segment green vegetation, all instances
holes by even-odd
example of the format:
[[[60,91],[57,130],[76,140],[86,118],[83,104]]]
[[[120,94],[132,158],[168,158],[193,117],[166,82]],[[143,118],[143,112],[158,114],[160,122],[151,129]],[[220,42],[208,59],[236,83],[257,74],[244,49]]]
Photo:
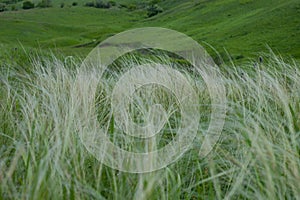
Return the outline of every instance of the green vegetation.
[[[85,55],[98,43],[113,34],[135,27],[155,26],[175,29],[188,35],[209,49],[208,44],[214,47],[223,57],[227,59],[226,50],[233,59],[244,60],[250,57],[256,57],[258,52],[263,52],[269,47],[285,56],[292,56],[300,59],[299,37],[300,33],[300,3],[296,0],[274,0],[271,5],[266,1],[235,0],[207,1],[202,0],[194,1],[173,0],[169,1],[150,1],[152,2],[122,0],[113,2],[109,1],[78,1],[78,6],[71,8],[73,1],[65,0],[52,0],[52,9],[32,9],[28,12],[23,12],[18,2],[15,7],[19,12],[2,12],[0,19],[0,42],[5,48],[1,50],[6,52],[6,47],[18,47],[21,43],[24,47],[48,49],[53,47],[69,55],[75,52]],[[94,6],[98,2],[111,5],[110,9],[94,9],[83,6],[89,2]],[[148,9],[152,9],[151,5],[157,9],[155,17]],[[64,9],[58,9],[62,3],[64,3]],[[11,10],[10,3],[5,9]],[[36,6],[40,1],[34,1]],[[97,40],[92,44],[85,46],[93,41]],[[161,14],[159,8],[164,10]]]
[[[37,4],[37,7],[44,8],[52,7],[51,0],[43,0]]]
[[[163,12],[163,9],[156,4],[150,4],[147,8],[147,15],[148,17],[152,17],[158,14]]]
[[[108,107],[101,105],[107,100],[106,92],[102,90],[100,77],[93,71],[75,68],[78,63],[72,57],[62,62],[55,58],[50,59],[35,59],[29,71],[25,72],[23,68],[11,67],[1,68],[0,79],[1,90],[0,103],[0,195],[4,199],[167,199],[297,199],[300,195],[299,191],[300,185],[300,136],[299,116],[300,110],[300,66],[292,62],[285,62],[274,55],[265,55],[264,64],[255,65],[231,66],[222,69],[222,82],[226,85],[228,110],[225,126],[219,142],[206,159],[199,159],[198,154],[202,134],[199,129],[199,138],[193,143],[193,149],[184,154],[182,158],[165,168],[155,172],[143,174],[130,174],[118,171],[105,166],[91,155],[80,141],[79,134],[85,134],[87,122],[106,123]],[[210,96],[206,88],[199,93],[201,100],[201,128],[208,127],[210,110],[205,105]],[[152,99],[163,100],[163,105],[172,105],[174,99],[155,94]],[[122,133],[111,139],[129,147],[128,144],[140,144],[129,140],[122,140]],[[167,128],[161,139],[165,145],[172,139],[170,129]],[[118,79],[119,73],[110,71],[109,76]],[[129,67],[133,60],[123,60],[123,65]],[[87,129],[98,132],[97,126],[92,125]],[[173,119],[166,124],[176,124],[177,118]],[[110,134],[114,133],[114,126],[110,125]],[[195,79],[199,84],[202,80]]]
[[[298,0],[276,0],[272,1],[248,0],[153,0],[149,1],[129,0],[108,1],[104,0],[34,0],[30,1],[8,0],[0,0],[0,199],[185,199],[300,199],[300,64],[300,4]],[[110,110],[109,97],[104,87],[112,87],[126,67],[130,67],[150,60],[174,66],[187,76],[191,73],[188,62],[167,52],[171,59],[166,57],[163,51],[157,51],[158,57],[143,51],[138,51],[120,58],[112,64],[104,74],[108,81],[104,86],[96,70],[92,71],[79,67],[83,58],[100,42],[113,35],[131,28],[153,26],[169,28],[185,33],[204,46],[220,66],[222,76],[220,80],[226,87],[227,103],[227,115],[222,135],[214,150],[206,157],[200,159],[198,155],[204,131],[210,125],[210,100],[209,91],[200,77],[188,77],[197,86],[204,86],[199,91],[201,118],[198,135],[193,144],[193,148],[184,154],[178,161],[158,171],[142,174],[131,174],[112,169],[106,166],[89,153],[78,136],[87,130],[97,133],[99,126],[108,123],[109,138],[124,149],[145,152],[145,146],[151,148],[150,142],[125,137],[117,131],[114,117],[107,116]],[[131,109],[134,122],[144,124],[146,108],[139,111],[141,99],[173,108],[162,135],[155,139],[159,147],[169,144],[176,134],[174,130],[180,122],[180,114],[176,100],[168,91],[159,87],[149,99],[143,88],[139,88]],[[272,49],[277,53],[263,53]]]
[[[0,12],[3,12],[7,10],[6,8],[6,4],[0,3]]]
[[[30,1],[24,1],[23,4],[22,8],[25,10],[34,8],[34,3],[33,3]]]

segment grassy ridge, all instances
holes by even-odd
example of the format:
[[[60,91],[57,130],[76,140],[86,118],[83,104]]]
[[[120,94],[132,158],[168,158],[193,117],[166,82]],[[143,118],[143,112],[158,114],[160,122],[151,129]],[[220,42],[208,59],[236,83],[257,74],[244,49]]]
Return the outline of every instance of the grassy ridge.
[[[149,23],[152,25],[169,27],[173,29],[181,31],[189,35],[196,40],[200,42],[207,42],[221,51],[225,48],[236,57],[244,57],[253,56],[253,52],[258,52],[264,50],[266,45],[283,53],[290,54],[296,57],[300,58],[300,5],[298,1],[282,1],[284,0],[270,1],[238,0],[233,1],[223,0],[219,1],[198,1],[192,2],[178,1],[176,7],[171,7],[172,4],[168,1],[165,2],[166,6],[170,6],[171,9],[157,17]]]
[[[83,7],[84,1],[78,1],[79,5],[75,7],[71,7],[59,8],[60,1],[53,1],[53,7],[45,9],[36,9],[24,11],[20,10],[16,12],[6,12],[0,13],[0,43],[7,48],[17,46],[21,43],[26,47],[53,48],[61,49],[69,54],[72,52],[79,52],[85,54],[98,42],[103,40],[111,35],[127,29],[136,27],[155,26],[171,28],[185,33],[202,44],[208,43],[214,47],[224,55],[225,53],[224,48],[228,50],[233,59],[243,59],[249,57],[254,57],[257,52],[265,51],[267,45],[284,55],[291,55],[297,58],[300,58],[300,3],[296,0],[284,1],[284,0],[268,1],[242,0],[194,1],[171,0],[173,1],[162,1],[158,4],[164,9],[164,12],[147,20],[146,15],[146,11],[142,9],[131,11],[114,7],[110,9],[100,9]],[[135,1],[117,1],[118,4],[123,3],[128,5],[135,4]],[[66,1],[66,3],[71,5],[71,1]],[[79,45],[80,49],[73,48]]]
[[[261,63],[223,67],[219,82],[225,84],[227,99],[227,116],[220,140],[211,153],[204,159],[199,159],[199,151],[203,137],[202,132],[209,126],[210,114],[210,98],[208,89],[200,87],[204,83],[196,77],[190,77],[187,66],[176,65],[190,81],[194,83],[201,100],[199,107],[201,113],[200,128],[192,149],[184,154],[179,160],[156,172],[143,174],[131,174],[112,169],[100,162],[88,152],[79,137],[89,132],[98,133],[99,127],[109,122],[108,130],[114,143],[125,149],[137,147],[138,152],[148,147],[143,142],[119,133],[113,119],[107,115],[111,109],[109,90],[122,74],[120,69],[112,65],[107,72],[107,84],[98,75],[97,66],[91,71],[75,67],[82,63],[76,56],[64,58],[64,55],[78,55],[82,58],[99,42],[116,33],[133,27],[156,26],[168,27],[183,32],[208,47],[205,42],[209,43],[224,55],[223,47],[227,49],[233,58],[240,61],[264,51],[266,44],[286,55],[292,55],[299,59],[299,3],[295,0],[286,1],[280,0],[269,1],[241,0],[186,1],[182,0],[161,1],[159,5],[164,8],[164,12],[151,18],[146,18],[146,12],[142,9],[131,11],[115,7],[109,10],[82,7],[83,1],[79,1],[79,6],[59,8],[60,0],[54,0],[52,8],[0,13],[0,191],[0,199],[179,199],[299,199],[300,195],[300,125],[300,66],[294,61],[287,62],[272,54],[263,54],[264,59]],[[142,123],[146,116],[141,113],[149,113],[143,101],[152,102],[159,102],[176,110],[163,128],[159,144],[168,144],[174,136],[179,118],[174,96],[161,95],[161,90],[157,90],[158,94],[148,98],[149,93],[143,93],[142,88],[138,92],[146,96],[134,95],[136,116],[143,116],[137,119],[135,123]],[[141,61],[133,55],[118,60],[115,64],[131,68]],[[41,56],[50,49],[62,57]],[[27,68],[12,64],[16,60],[28,66]],[[171,62],[161,55],[158,60],[166,63]],[[130,4],[138,1],[123,0],[118,2]],[[74,0],[66,0],[67,4],[71,4]],[[40,53],[36,58],[36,48]],[[35,58],[28,62],[28,57]]]
[[[2,13],[0,27],[1,31],[0,33],[1,43],[14,45],[18,42],[18,41],[26,46],[49,48],[54,46],[59,47],[69,47],[90,42],[94,40],[102,40],[110,35],[110,34],[117,33],[132,26],[137,17],[137,13],[130,13],[120,10],[102,10],[91,8],[77,7],[63,9],[57,8],[38,9],[9,13]]]

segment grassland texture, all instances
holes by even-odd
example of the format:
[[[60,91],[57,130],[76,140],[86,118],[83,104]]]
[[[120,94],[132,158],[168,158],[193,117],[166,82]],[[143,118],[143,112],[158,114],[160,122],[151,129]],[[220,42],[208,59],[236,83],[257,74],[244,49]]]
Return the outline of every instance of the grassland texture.
[[[176,162],[161,170],[144,174],[130,174],[109,168],[97,160],[85,149],[78,136],[81,130],[76,122],[80,118],[87,121],[98,116],[80,114],[81,105],[89,103],[91,110],[96,108],[96,100],[91,101],[89,92],[100,80],[96,75],[88,77],[86,90],[78,91],[78,77],[84,77],[82,69],[72,68],[54,57],[45,59],[40,58],[33,61],[29,72],[21,68],[9,66],[1,68],[0,85],[0,199],[262,199],[299,199],[300,195],[300,89],[300,65],[293,61],[285,61],[271,53],[265,56],[264,63],[253,66],[253,62],[247,65],[222,67],[222,79],[227,91],[227,112],[225,125],[220,140],[211,153],[205,159],[199,159],[198,152],[202,141],[195,140],[192,149]],[[209,99],[209,94],[203,90],[201,99]],[[205,126],[210,120],[200,122]]]
[[[300,3],[296,0],[276,0],[268,1],[246,0],[215,0],[211,1],[203,0],[192,1],[176,0],[167,1],[163,0],[157,1],[159,6],[165,11],[152,17],[147,17],[147,12],[143,6],[146,1],[132,1],[126,0],[116,1],[116,6],[109,9],[100,9],[83,6],[87,1],[77,0],[78,6],[71,6],[73,0],[52,0],[52,7],[46,8],[36,8],[28,10],[8,11],[0,13],[0,57],[4,52],[16,47],[20,48],[20,44],[29,49],[35,48],[46,49],[58,49],[66,55],[80,54],[84,57],[97,44],[112,35],[131,28],[152,26],[169,28],[186,34],[203,45],[209,44],[215,47],[217,51],[225,55],[225,48],[232,58],[238,60],[245,60],[250,57],[256,57],[258,52],[264,52],[268,46],[286,56],[290,56],[300,59],[300,25]],[[128,7],[136,8],[131,10],[125,7],[119,7],[123,4]],[[60,8],[62,2],[67,6]]]

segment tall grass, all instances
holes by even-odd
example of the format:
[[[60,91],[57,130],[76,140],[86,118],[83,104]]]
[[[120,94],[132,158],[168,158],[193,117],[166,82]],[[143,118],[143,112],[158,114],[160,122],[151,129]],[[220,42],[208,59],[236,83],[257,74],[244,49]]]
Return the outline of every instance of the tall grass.
[[[96,127],[105,122],[105,107],[101,107],[106,92],[98,86],[101,82],[96,72],[87,74],[87,70],[70,68],[56,58],[36,60],[32,62],[31,70],[26,72],[14,67],[1,67],[0,86],[0,199],[7,199],[300,199],[300,87],[300,66],[293,61],[287,62],[272,54],[266,54],[263,63],[255,65],[251,63],[241,66],[234,65],[221,68],[227,92],[227,117],[221,138],[211,153],[205,158],[198,157],[201,141],[195,140],[193,148],[184,154],[182,158],[165,168],[154,172],[142,174],[132,174],[112,169],[104,165],[92,156],[80,141],[79,135],[86,131],[82,127],[92,119],[97,119],[99,124],[90,124]],[[203,90],[200,94],[200,100],[206,101],[210,95]],[[206,127],[209,122],[208,117],[204,116],[199,127]],[[103,116],[96,112],[86,112],[85,108],[101,111]],[[80,85],[80,80],[84,80],[85,85]],[[203,108],[204,115],[210,113]],[[94,96],[88,92],[94,91]],[[112,133],[114,128],[110,127]]]

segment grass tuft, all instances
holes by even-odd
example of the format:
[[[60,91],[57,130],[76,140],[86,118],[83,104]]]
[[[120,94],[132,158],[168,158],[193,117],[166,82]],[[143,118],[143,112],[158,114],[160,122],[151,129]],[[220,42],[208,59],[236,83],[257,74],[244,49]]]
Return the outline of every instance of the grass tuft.
[[[32,62],[32,71],[22,71],[14,67],[1,68],[0,82],[0,196],[4,199],[300,199],[300,125],[300,65],[293,61],[286,61],[272,53],[264,55],[263,63],[236,66],[222,67],[223,80],[227,91],[227,114],[224,129],[220,139],[214,150],[205,158],[199,160],[198,153],[202,141],[195,140],[193,148],[183,155],[181,159],[165,168],[155,172],[143,174],[130,174],[106,167],[89,153],[80,141],[79,134],[85,131],[86,124],[97,127],[106,120],[107,112],[101,105],[107,101],[105,91],[101,89],[101,81],[96,72],[76,68],[68,66],[68,62],[63,62],[53,57],[49,59],[38,59]],[[201,99],[209,99],[209,94],[205,91],[200,94]],[[205,115],[200,125],[204,127],[209,121]],[[173,100],[164,96],[156,97],[167,102]],[[111,133],[115,132],[116,126],[109,124]],[[97,123],[90,123],[94,118]],[[165,92],[158,89],[159,93]]]

